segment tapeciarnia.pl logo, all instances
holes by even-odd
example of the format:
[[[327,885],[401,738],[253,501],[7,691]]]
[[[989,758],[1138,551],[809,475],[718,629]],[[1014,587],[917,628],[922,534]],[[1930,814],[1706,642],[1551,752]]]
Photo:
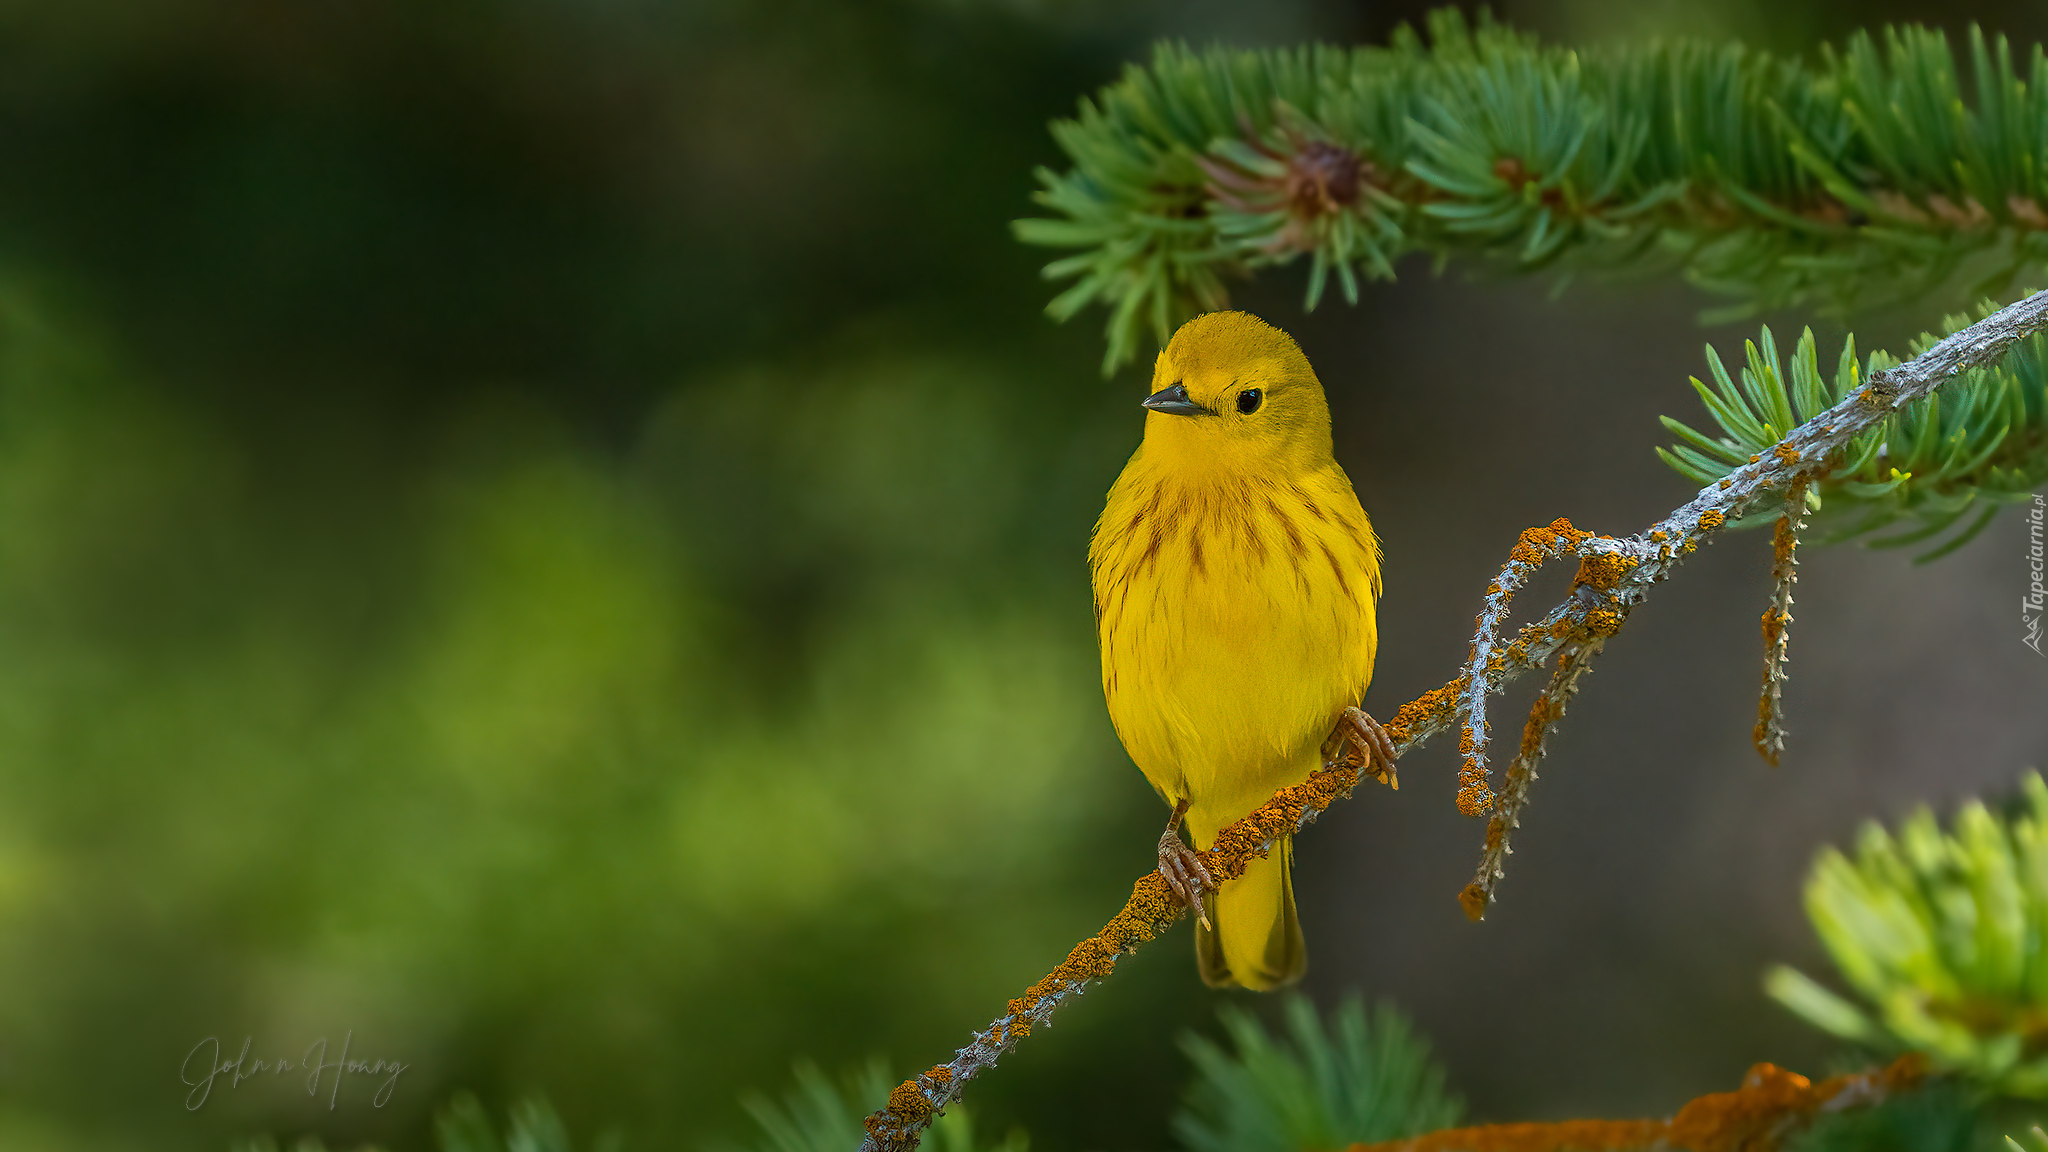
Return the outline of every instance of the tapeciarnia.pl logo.
[[[2044,514],[2048,514],[2048,496],[2036,493],[2027,518],[2030,543],[2028,557],[2030,580],[2022,611],[2023,643],[2040,655],[2048,656],[2043,650],[2044,605],[2048,605],[2048,588],[2044,588]]]

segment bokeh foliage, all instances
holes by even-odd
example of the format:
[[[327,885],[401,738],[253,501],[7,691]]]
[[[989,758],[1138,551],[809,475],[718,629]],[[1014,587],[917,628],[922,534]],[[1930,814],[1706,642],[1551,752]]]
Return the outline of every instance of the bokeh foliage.
[[[2048,790],[2038,774],[2028,773],[2013,812],[2000,816],[1975,800],[1962,806],[1946,833],[1926,808],[1914,813],[1893,834],[1874,822],[1864,827],[1853,856],[1824,849],[1805,890],[1807,911],[1842,977],[1864,1003],[1851,1002],[1789,966],[1773,969],[1766,984],[1771,994],[1814,1025],[1878,1051],[1918,1050],[1990,1091],[2040,1099],[2048,1096],[2048,1049],[2041,1024],[2048,1011]]]
[[[391,568],[370,573],[321,550],[326,524],[295,523],[263,497],[246,453],[132,386],[17,299],[9,303],[0,373],[0,627],[9,636],[0,682],[6,706],[5,973],[36,996],[8,999],[5,1025],[18,1044],[58,1053],[87,1003],[135,1017],[161,1047],[112,1057],[164,1104],[184,1094],[163,1072],[209,1032],[255,1033],[260,1051],[353,1027],[359,1050],[457,1074],[505,1057],[565,1095],[576,1092],[578,1051],[635,1051],[665,1079],[704,1079],[688,1106],[728,1108],[737,1069],[781,1066],[790,1037],[872,991],[878,974],[831,949],[927,957],[913,1011],[952,1024],[1011,973],[956,958],[1025,956],[1060,929],[1018,886],[1049,858],[1083,859],[1104,790],[1125,783],[1098,712],[1085,595],[1017,557],[1043,528],[1046,460],[1005,448],[1005,370],[972,360],[873,354],[802,373],[734,373],[677,397],[617,461],[592,452],[544,414],[484,400],[452,426],[444,456],[361,531]],[[498,1053],[444,1048],[481,1020],[516,1021]],[[46,1107],[83,1079],[55,1062],[31,1076]],[[963,925],[933,912],[961,898],[1013,909]],[[247,1084],[208,1105],[226,1121],[260,1090]],[[863,1048],[892,1033],[874,1014],[855,1012]],[[446,1087],[423,1077],[398,1092],[401,1107]]]
[[[424,1150],[435,1103],[466,1087],[492,1107],[543,1089],[577,1133],[620,1123],[641,1146],[680,1146],[744,1130],[743,1091],[779,1082],[798,1053],[836,1064],[880,1052],[905,1061],[946,1040],[1114,893],[1156,829],[1151,799],[1102,718],[1080,554],[1133,422],[1037,318],[1028,264],[1001,229],[1057,108],[1101,45],[994,12],[810,10],[806,19],[670,7],[406,6],[241,22],[205,6],[0,12],[0,28],[31,55],[0,94],[13,164],[0,179],[0,974],[0,1147],[208,1149],[253,1131]],[[186,1113],[178,1063],[206,1035],[285,1057],[350,1029],[358,1052],[412,1064],[384,1111],[351,1078],[334,1113],[285,1082],[244,1082]],[[1113,1024],[1125,1012],[1177,1015],[1154,994],[1100,1004],[1111,1035],[1073,1067],[1134,1063]],[[885,244],[833,213],[885,203],[923,219],[916,239]],[[1160,1130],[1179,1076],[1162,1067],[1136,1126]],[[950,163],[907,189],[894,165],[942,150]],[[960,56],[921,53],[926,35],[951,36]],[[719,118],[640,114],[725,104]],[[829,173],[833,211],[808,210]]]

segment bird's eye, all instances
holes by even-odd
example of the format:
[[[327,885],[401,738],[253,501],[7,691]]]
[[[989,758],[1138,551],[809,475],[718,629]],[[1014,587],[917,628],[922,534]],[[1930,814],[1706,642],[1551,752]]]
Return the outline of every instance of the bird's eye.
[[[1236,406],[1239,413],[1248,415],[1257,411],[1261,404],[1263,398],[1262,391],[1258,389],[1250,389],[1239,392],[1236,398]]]

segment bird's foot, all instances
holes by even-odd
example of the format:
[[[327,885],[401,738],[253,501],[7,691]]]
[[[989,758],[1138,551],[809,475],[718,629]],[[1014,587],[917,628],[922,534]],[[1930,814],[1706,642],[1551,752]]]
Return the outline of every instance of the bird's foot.
[[[1391,739],[1380,724],[1360,708],[1348,707],[1338,721],[1336,739],[1350,762],[1396,791],[1399,787],[1396,769],[1396,752]]]
[[[1214,887],[1213,881],[1199,854],[1182,841],[1175,826],[1170,825],[1158,841],[1158,870],[1176,897],[1193,911],[1204,928],[1210,927],[1202,901],[1204,892]]]

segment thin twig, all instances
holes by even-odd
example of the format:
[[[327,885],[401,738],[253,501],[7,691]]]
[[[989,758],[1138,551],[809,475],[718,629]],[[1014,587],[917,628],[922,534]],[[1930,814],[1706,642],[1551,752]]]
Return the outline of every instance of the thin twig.
[[[1548,685],[1532,704],[1517,755],[1506,772],[1498,809],[1489,822],[1479,867],[1473,880],[1458,896],[1469,920],[1479,921],[1494,898],[1497,882],[1504,877],[1504,860],[1512,851],[1508,836],[1520,826],[1519,817],[1528,802],[1531,783],[1537,778],[1536,766],[1546,754],[1549,735],[1564,715],[1581,677],[1604,645],[1604,637],[1570,641],[1559,655],[1557,667]]]
[[[1760,755],[1772,766],[1778,765],[1784,745],[1782,694],[1788,650],[1789,630],[1798,563],[1796,553],[1799,532],[1804,528],[1807,483],[1796,483],[1786,497],[1786,509],[1774,527],[1773,600],[1760,621],[1765,644],[1765,668],[1759,702],[1759,719],[1753,731],[1753,741]]]
[[[1486,714],[1486,680],[1478,673],[1495,660],[1499,639],[1516,595],[1547,560],[1564,555],[1574,555],[1593,534],[1576,529],[1562,517],[1546,528],[1525,529],[1498,576],[1486,587],[1462,679],[1466,686],[1458,705],[1464,717],[1459,749],[1464,758],[1458,775],[1457,809],[1466,816],[1479,816],[1490,810],[1495,798],[1490,788],[1487,765],[1489,726]]]
[[[1592,537],[1580,543],[1581,569],[1571,595],[1477,667],[1402,707],[1386,728],[1399,755],[1463,721],[1476,682],[1491,694],[1522,673],[1546,664],[1565,644],[1613,636],[1635,605],[1729,521],[1757,510],[1826,472],[1831,457],[1896,409],[1927,395],[1958,373],[1997,362],[2013,344],[2048,327],[2048,291],[2026,298],[1948,337],[1911,360],[1875,374],[1840,403],[1794,429],[1770,451],[1738,468],[1643,533],[1626,539]],[[1059,967],[1031,987],[952,1059],[896,1087],[885,1108],[867,1117],[863,1152],[909,1152],[936,1113],[958,1098],[965,1086],[1093,980],[1109,976],[1119,956],[1156,937],[1184,913],[1156,871],[1141,877],[1124,907],[1098,935],[1082,941]],[[1340,757],[1217,834],[1204,860],[1218,883],[1240,876],[1250,860],[1265,853],[1277,839],[1301,829],[1358,781],[1358,771]]]

